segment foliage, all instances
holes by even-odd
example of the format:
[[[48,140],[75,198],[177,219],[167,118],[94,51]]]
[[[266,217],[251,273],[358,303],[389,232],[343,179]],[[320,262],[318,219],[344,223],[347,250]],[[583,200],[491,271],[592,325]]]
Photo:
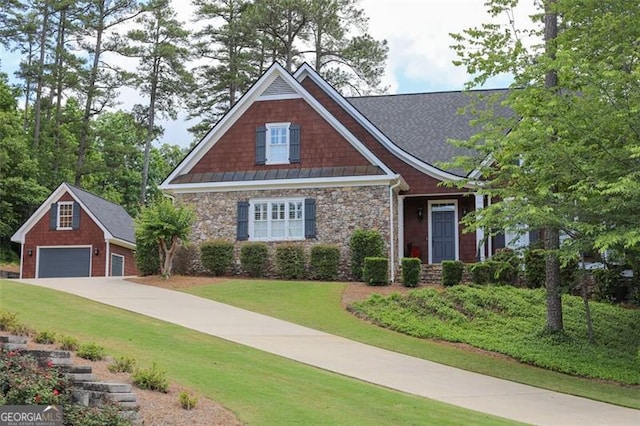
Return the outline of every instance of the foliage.
[[[60,344],[60,349],[64,350],[73,351],[77,350],[78,346],[78,341],[75,337],[63,335],[58,340],[59,346]]]
[[[159,273],[160,269],[160,257],[158,243],[153,239],[136,236],[136,246],[135,255],[136,265],[138,272],[141,276],[154,275]]]
[[[119,407],[114,404],[107,404],[102,407],[87,407],[71,404],[63,407],[64,419],[64,426],[101,426],[105,425],[112,426],[130,426],[132,423],[122,416]]]
[[[382,257],[384,244],[382,237],[377,230],[356,229],[353,233],[350,239],[351,263],[351,270],[352,276],[355,281],[363,281],[363,269],[365,257]]]
[[[340,256],[340,251],[338,247],[334,245],[319,244],[312,247],[310,253],[310,261],[309,265],[310,269],[310,277],[317,280],[332,281],[338,279],[338,271]]]
[[[196,407],[198,401],[198,397],[192,394],[187,391],[181,391],[178,396],[178,402],[181,407],[186,410],[190,410]]]
[[[203,242],[200,246],[201,260],[203,267],[209,271],[215,276],[223,276],[228,273],[233,263],[234,255],[234,246],[232,242],[225,240],[212,240]]]
[[[275,264],[276,274],[283,279],[299,279],[304,278],[306,269],[306,258],[303,246],[298,244],[283,244],[277,246],[275,252]]]
[[[0,405],[30,405],[39,404],[43,405],[60,404],[69,400],[70,385],[62,372],[51,366],[40,367],[37,361],[32,357],[17,351],[10,351],[0,350]]]
[[[545,266],[544,251],[537,244],[526,249],[524,253],[524,280],[527,287],[532,288],[538,288],[544,286],[545,274]]]
[[[488,262],[484,261],[482,262],[478,262],[474,264],[469,265],[468,269],[469,269],[472,278],[472,282],[477,285],[485,285],[491,283],[494,275],[492,265]]]
[[[158,367],[156,363],[153,363],[151,368],[139,368],[135,370],[132,377],[133,379],[133,383],[141,389],[143,389],[167,393],[169,387],[169,383],[166,377],[166,372]]]
[[[121,356],[114,359],[107,367],[109,371],[113,373],[117,373],[124,372],[129,373],[133,372],[134,368],[136,364],[136,360],[133,358],[125,356]]]
[[[56,333],[48,330],[43,330],[37,332],[34,337],[34,342],[42,344],[51,344],[56,342]]]
[[[447,287],[457,285],[461,282],[464,269],[464,263],[458,261],[445,260],[441,262],[442,268],[442,284]]]
[[[363,277],[363,281],[369,285],[373,286],[386,285],[389,283],[388,268],[388,259],[381,257],[364,257]]]
[[[94,361],[103,360],[106,356],[106,352],[104,347],[93,342],[79,345],[77,350],[76,355],[81,358]]]
[[[179,244],[186,241],[190,233],[191,225],[195,218],[194,212],[187,206],[177,206],[168,198],[164,197],[155,201],[152,205],[145,207],[136,219],[136,241],[143,241],[145,245],[150,244],[151,241],[155,241],[158,246],[160,257],[160,271],[163,276],[168,277],[171,275],[173,257]]]
[[[200,251],[198,247],[192,244],[185,244],[178,247],[175,253],[173,263],[173,273],[180,275],[191,276],[198,275],[202,268],[200,266]]]
[[[605,269],[593,270],[593,276],[595,280],[595,288],[594,295],[597,300],[602,301],[618,303],[626,300],[630,292],[630,281],[622,276],[622,267],[609,267]]]
[[[12,332],[19,324],[17,317],[17,313],[13,312],[5,311],[0,311],[0,331],[7,331]]]
[[[402,278],[402,282],[405,287],[417,287],[421,277],[421,269],[422,263],[419,258],[401,258]]]
[[[268,256],[269,250],[266,244],[258,242],[243,244],[240,251],[240,261],[242,269],[251,277],[261,277],[265,274],[268,263]]]
[[[623,309],[600,303],[591,303],[597,345],[589,344],[583,325],[584,307],[581,299],[573,296],[563,297],[566,329],[562,340],[555,335],[542,333],[540,325],[545,314],[543,289],[520,289],[508,286],[473,287],[467,286],[455,286],[441,293],[431,289],[418,290],[405,297],[385,298],[379,296],[355,305],[355,310],[369,319],[386,327],[421,338],[432,338],[465,343],[484,349],[505,354],[525,363],[573,375],[616,381],[627,384],[640,384],[640,371],[633,366],[637,363],[637,346],[640,341],[640,330],[636,327],[639,311]]]

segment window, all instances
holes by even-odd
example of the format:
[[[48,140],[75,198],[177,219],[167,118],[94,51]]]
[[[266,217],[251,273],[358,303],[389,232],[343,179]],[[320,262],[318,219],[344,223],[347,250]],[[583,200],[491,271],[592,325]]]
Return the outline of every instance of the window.
[[[280,200],[258,200],[250,202],[251,210],[249,228],[249,232],[252,240],[296,240],[305,238],[304,213],[304,199]]]
[[[57,229],[73,229],[73,210],[74,202],[59,202],[57,208],[58,208],[57,215],[57,223],[56,225]]]
[[[289,164],[289,127],[290,123],[273,123],[271,124],[267,124],[266,145],[266,164]]]
[[[296,163],[300,163],[300,125],[292,123],[268,123],[264,125],[256,127],[256,164],[263,165],[272,165]]]

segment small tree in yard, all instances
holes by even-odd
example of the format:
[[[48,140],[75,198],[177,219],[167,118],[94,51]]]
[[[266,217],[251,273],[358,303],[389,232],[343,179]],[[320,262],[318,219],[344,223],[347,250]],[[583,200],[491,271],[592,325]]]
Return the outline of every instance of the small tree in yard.
[[[172,263],[175,252],[181,241],[186,241],[190,232],[191,226],[195,218],[194,212],[186,206],[175,206],[171,200],[167,198],[163,198],[156,201],[149,206],[144,208],[136,220],[136,237],[137,241],[156,241],[158,245],[160,260],[160,271],[161,275],[167,278],[171,275]]]

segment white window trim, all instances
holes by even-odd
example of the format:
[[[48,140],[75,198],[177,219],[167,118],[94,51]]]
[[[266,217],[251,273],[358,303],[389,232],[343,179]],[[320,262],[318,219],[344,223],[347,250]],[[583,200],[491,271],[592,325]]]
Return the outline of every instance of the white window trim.
[[[72,230],[73,228],[74,202],[72,201],[62,201],[57,203],[56,227],[56,230]],[[61,211],[61,206],[63,206],[64,205],[70,205],[71,207],[71,226],[67,227],[61,227],[60,225]]]
[[[265,146],[265,151],[266,159],[265,164],[269,165],[290,164],[289,158],[290,146],[290,122],[281,122],[279,123],[268,123],[265,125],[266,129]],[[287,154],[286,161],[273,161],[270,159],[271,155],[271,128],[282,128],[286,128],[286,150]]]
[[[249,241],[301,241],[305,240],[305,198],[271,198],[269,199],[253,199],[249,200],[249,221],[248,225],[249,233]],[[255,238],[255,228],[254,224],[255,220],[255,205],[265,203],[269,204],[274,203],[285,203],[285,237],[275,237]],[[288,222],[288,207],[289,203],[298,203],[302,203],[302,233],[300,236],[296,237],[287,236],[287,229],[286,222]],[[267,210],[267,214],[269,225],[269,234],[271,234],[271,211],[269,207]]]
[[[455,260],[459,260],[459,240],[458,199],[445,199],[441,200],[428,200],[427,202],[428,210],[427,208],[428,228],[428,263],[433,264],[432,255],[433,250],[432,239],[432,212],[440,210],[453,210],[454,212],[455,225],[454,230],[455,256]],[[434,205],[447,205],[442,207],[434,207]]]

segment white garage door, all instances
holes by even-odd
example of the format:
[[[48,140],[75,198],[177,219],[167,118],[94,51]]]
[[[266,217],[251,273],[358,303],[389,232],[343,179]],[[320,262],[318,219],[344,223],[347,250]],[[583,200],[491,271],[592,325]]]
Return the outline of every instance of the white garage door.
[[[72,248],[40,248],[38,258],[38,278],[69,277],[90,277],[91,251],[91,247],[74,247]]]

